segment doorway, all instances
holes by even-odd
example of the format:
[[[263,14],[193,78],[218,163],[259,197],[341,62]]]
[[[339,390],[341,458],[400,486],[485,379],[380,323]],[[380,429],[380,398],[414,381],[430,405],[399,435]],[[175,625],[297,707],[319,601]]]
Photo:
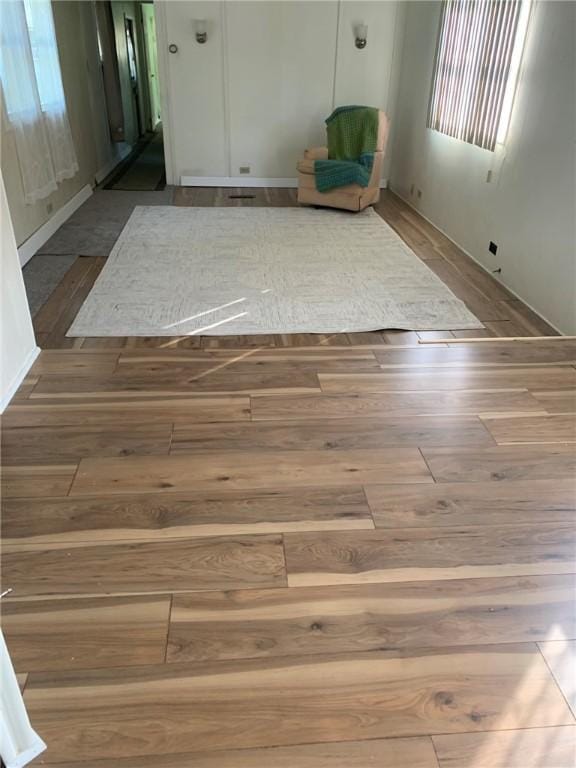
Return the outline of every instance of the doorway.
[[[152,2],[142,2],[134,4],[113,0],[110,4],[117,46],[116,59],[119,72],[126,139],[132,145],[132,151],[128,156],[103,183],[105,189],[137,191],[151,191],[164,189],[166,182],[160,89],[158,71],[158,57],[156,35],[155,10]]]

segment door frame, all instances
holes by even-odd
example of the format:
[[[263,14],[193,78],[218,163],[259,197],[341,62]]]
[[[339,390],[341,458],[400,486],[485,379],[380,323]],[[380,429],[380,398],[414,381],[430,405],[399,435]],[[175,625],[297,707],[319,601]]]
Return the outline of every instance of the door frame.
[[[140,5],[140,25],[142,30],[143,40],[144,58],[145,62],[150,118],[149,130],[154,131],[156,127],[154,105],[155,101],[160,114],[160,118],[158,122],[162,123],[160,96],[160,85],[158,71],[158,46],[155,25],[155,20],[154,7],[153,3],[143,2]],[[154,41],[152,42],[149,29],[147,11],[148,7],[152,12],[151,18],[154,20]],[[151,64],[154,57],[156,68],[155,73],[152,72]],[[150,56],[152,47],[154,48],[155,56]]]
[[[169,85],[168,39],[167,32],[166,4],[170,0],[154,0],[153,4],[155,16],[158,65],[158,73],[162,119],[165,165],[166,181],[168,185],[179,184],[179,179],[175,178],[174,142],[173,135],[173,116]]]

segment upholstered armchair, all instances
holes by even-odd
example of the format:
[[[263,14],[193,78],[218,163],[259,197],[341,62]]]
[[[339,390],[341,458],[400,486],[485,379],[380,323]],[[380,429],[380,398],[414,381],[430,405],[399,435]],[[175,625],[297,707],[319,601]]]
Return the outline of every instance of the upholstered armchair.
[[[359,211],[379,201],[380,192],[380,184],[384,154],[388,135],[389,121],[384,111],[379,111],[378,135],[372,170],[368,186],[364,187],[357,184],[352,184],[344,186],[322,193],[316,190],[314,170],[314,161],[328,159],[328,147],[320,147],[305,150],[304,156],[298,163],[298,202],[302,204],[331,207],[355,211]]]

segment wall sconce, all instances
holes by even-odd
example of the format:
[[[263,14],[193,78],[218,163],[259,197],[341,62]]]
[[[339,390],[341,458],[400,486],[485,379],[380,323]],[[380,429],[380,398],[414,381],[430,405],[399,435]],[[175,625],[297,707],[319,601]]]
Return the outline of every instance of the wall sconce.
[[[207,40],[207,21],[204,19],[194,19],[194,28],[196,41],[200,44],[204,44]]]
[[[355,37],[355,46],[359,49],[365,49],[367,42],[367,24],[357,24],[354,29]]]

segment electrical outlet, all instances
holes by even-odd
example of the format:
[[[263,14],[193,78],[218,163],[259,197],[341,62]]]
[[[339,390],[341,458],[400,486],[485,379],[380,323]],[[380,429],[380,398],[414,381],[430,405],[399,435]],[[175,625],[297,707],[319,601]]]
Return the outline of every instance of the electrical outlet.
[[[247,166],[240,166],[239,169],[239,173],[242,175],[246,174],[250,174],[251,170],[251,168],[248,164]]]
[[[488,251],[489,249],[489,252],[495,255],[497,254],[498,247],[496,243],[492,241],[490,241]]]
[[[418,189],[417,190],[417,197],[419,200],[422,196],[422,190]]]
[[[47,202],[46,208],[47,214],[51,214],[53,210],[53,203],[49,202],[48,204]]]
[[[490,168],[490,170],[488,170],[486,178],[486,183],[491,183],[492,179],[493,172]]]

